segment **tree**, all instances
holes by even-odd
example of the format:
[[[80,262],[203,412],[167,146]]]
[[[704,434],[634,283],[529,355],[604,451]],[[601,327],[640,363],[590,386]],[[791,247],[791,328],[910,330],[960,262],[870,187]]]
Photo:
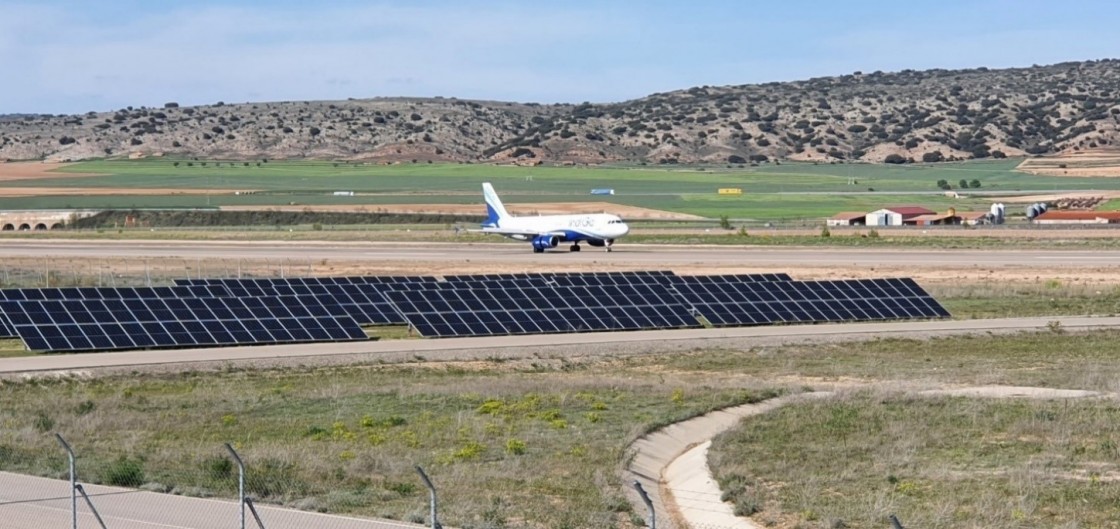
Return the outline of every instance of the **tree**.
[[[309,131],[309,134],[313,137],[314,137],[320,134],[321,130],[319,128],[315,127],[311,127]]]
[[[974,179],[970,181],[969,186],[970,187],[976,189],[974,188],[979,188],[981,187],[981,183],[978,179]]]
[[[964,189],[968,189],[969,185],[968,181],[964,179],[961,179],[958,184],[959,188]]]
[[[931,151],[923,154],[922,161],[926,163],[932,163],[943,162],[944,158],[943,154],[939,151]]]
[[[950,185],[948,183],[945,179],[941,179],[937,181],[936,186],[942,190],[946,190],[950,189]]]
[[[747,160],[741,156],[737,155],[729,155],[727,161],[728,163],[733,164],[743,164],[747,163]]]

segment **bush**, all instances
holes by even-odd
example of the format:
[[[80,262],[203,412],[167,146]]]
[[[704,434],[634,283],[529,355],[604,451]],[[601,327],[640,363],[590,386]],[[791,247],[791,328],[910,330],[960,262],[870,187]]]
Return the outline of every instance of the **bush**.
[[[728,163],[733,164],[743,164],[747,163],[747,160],[741,156],[737,155],[729,155],[727,161]]]
[[[969,187],[972,188],[979,188],[981,187],[981,183],[978,179],[974,179],[969,182]]]
[[[719,218],[719,224],[722,229],[728,230],[732,229],[729,219],[728,215],[721,215]]]
[[[62,145],[66,145],[76,143],[76,139],[72,137],[66,136],[64,136],[59,139],[59,143]]]
[[[907,159],[898,154],[891,154],[886,156],[883,163],[894,164],[902,164],[907,163]]]
[[[958,184],[958,187],[962,189],[966,189],[970,186],[969,185],[968,181],[964,179],[961,179]]]
[[[933,152],[928,152],[923,155],[922,161],[926,163],[932,163],[943,162],[944,158],[943,154],[939,151],[931,151]]]
[[[823,238],[827,238],[831,236],[831,233],[827,225],[823,226],[820,235]]]
[[[313,137],[314,137],[320,134],[321,131],[322,130],[316,127],[311,127],[309,131],[309,134]]]
[[[137,487],[144,483],[144,475],[142,466],[140,462],[122,456],[114,462],[108,465],[105,471],[104,480],[106,484],[123,487]]]

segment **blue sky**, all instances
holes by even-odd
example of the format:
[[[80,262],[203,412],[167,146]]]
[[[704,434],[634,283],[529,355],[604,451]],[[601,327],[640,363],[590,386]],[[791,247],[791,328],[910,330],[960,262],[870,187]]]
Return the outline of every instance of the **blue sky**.
[[[875,70],[1025,66],[1066,61],[1120,57],[1120,3],[1113,0],[1055,1],[1022,0],[864,1],[604,0],[538,1],[484,0],[256,1],[105,0],[0,2],[0,112],[78,113],[177,102],[183,105],[260,101],[338,99],[389,96],[432,96],[542,102],[614,102],[692,86],[761,83]]]

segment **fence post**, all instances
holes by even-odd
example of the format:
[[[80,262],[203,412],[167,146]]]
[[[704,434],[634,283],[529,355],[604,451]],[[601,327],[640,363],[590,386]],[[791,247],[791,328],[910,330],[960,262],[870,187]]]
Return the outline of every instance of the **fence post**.
[[[245,529],[246,525],[245,509],[246,501],[244,488],[245,478],[245,467],[242,460],[230,443],[225,443],[225,447],[231,455],[234,460],[237,464],[239,469],[239,478],[238,489],[239,493],[240,529]]]
[[[72,529],[77,529],[77,492],[76,473],[75,456],[71,447],[59,433],[55,433],[56,438],[68,454],[69,462],[69,475],[71,494]]]
[[[649,525],[650,529],[656,529],[656,515],[653,503],[639,481],[635,480],[633,483],[634,488],[636,489],[645,505],[646,505],[649,512]]]
[[[892,529],[904,529],[904,528],[898,519],[894,514],[889,515],[889,519],[891,523]]]
[[[436,490],[433,484],[422,468],[418,464],[415,467],[425,485],[430,491],[430,524],[431,529],[440,529],[443,527],[438,523],[437,512],[437,499]]]

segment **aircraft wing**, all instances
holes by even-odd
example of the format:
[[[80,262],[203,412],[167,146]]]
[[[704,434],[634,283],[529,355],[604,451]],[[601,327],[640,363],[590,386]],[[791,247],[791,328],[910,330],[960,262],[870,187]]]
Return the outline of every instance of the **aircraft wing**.
[[[518,235],[532,237],[543,235],[549,235],[559,237],[564,237],[564,232],[555,230],[549,231],[529,230],[525,229],[505,228],[496,227],[494,228],[468,229],[467,232],[474,232],[494,234],[505,235]]]

